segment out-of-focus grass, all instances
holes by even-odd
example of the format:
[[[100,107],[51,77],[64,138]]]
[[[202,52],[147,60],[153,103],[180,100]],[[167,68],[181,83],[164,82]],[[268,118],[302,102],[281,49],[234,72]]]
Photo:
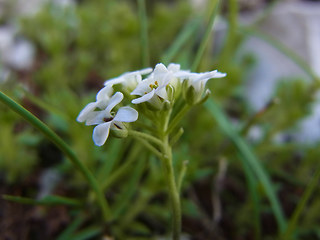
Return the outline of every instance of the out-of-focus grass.
[[[162,235],[170,230],[165,225],[169,217],[169,208],[159,162],[148,154],[139,154],[141,147],[128,140],[109,139],[103,148],[94,147],[91,138],[91,130],[76,123],[75,118],[84,105],[94,100],[94,92],[102,86],[103,80],[131,70],[139,69],[147,65],[149,53],[151,67],[161,59],[166,63],[173,61],[181,63],[184,68],[200,69],[206,71],[217,68],[228,73],[226,79],[212,80],[208,83],[221,110],[210,101],[189,113],[184,122],[184,134],[174,149],[175,168],[178,173],[184,161],[189,161],[181,187],[184,217],[200,223],[204,231],[211,231],[206,224],[218,224],[221,236],[230,240],[238,236],[252,237],[251,229],[255,229],[255,239],[276,238],[274,215],[280,229],[285,230],[285,216],[290,217],[301,196],[320,154],[315,145],[309,146],[285,141],[278,145],[273,139],[280,133],[293,131],[297,125],[309,112],[308,108],[314,101],[313,94],[319,87],[300,80],[281,81],[273,95],[281,102],[269,110],[250,127],[259,127],[262,133],[259,140],[247,143],[247,133],[240,137],[241,127],[255,114],[245,100],[243,89],[248,71],[254,66],[254,58],[234,57],[246,36],[257,33],[239,26],[237,1],[230,0],[226,18],[230,23],[223,48],[214,57],[209,53],[212,23],[218,13],[218,1],[212,1],[211,6],[200,13],[194,13],[184,0],[169,4],[162,2],[147,3],[147,18],[142,12],[144,1],[140,1],[141,27],[139,20],[139,6],[133,1],[84,1],[74,7],[64,9],[51,4],[33,17],[21,20],[21,33],[36,45],[36,62],[33,69],[27,73],[29,92],[18,91],[23,104],[29,107],[70,144],[83,163],[93,171],[111,203],[111,210],[115,219],[105,227],[116,236],[126,239],[138,233],[145,236]],[[1,137],[0,166],[10,182],[15,182],[21,174],[27,175],[36,166],[38,145],[42,139],[40,135],[21,123],[17,117],[3,109],[0,119]],[[85,184],[83,177],[76,173],[70,163],[64,162],[57,167],[66,177],[73,194],[87,202],[89,211],[79,211],[81,216],[85,215],[85,221],[78,218],[61,233],[60,239],[86,238],[100,234],[105,230],[93,213],[97,211],[94,196],[83,191]],[[320,218],[314,214],[320,208],[315,199],[306,208],[307,201],[313,191],[316,200],[319,196],[312,183],[289,224],[288,236],[295,235],[308,238],[317,234],[317,222]],[[228,168],[219,198],[223,205],[221,222],[213,223],[211,199],[215,177],[218,173],[218,160],[222,157],[228,161]],[[315,78],[307,65],[266,36],[258,35],[286,54]],[[4,85],[10,94],[17,93],[15,84],[21,84],[19,72],[10,79],[11,83]],[[197,186],[205,186],[206,196],[199,200],[194,193]],[[305,221],[295,224],[302,214]],[[235,127],[228,119],[238,123]],[[232,226],[232,233],[227,230]],[[284,207],[283,215],[280,205]],[[196,235],[200,233],[189,232]]]

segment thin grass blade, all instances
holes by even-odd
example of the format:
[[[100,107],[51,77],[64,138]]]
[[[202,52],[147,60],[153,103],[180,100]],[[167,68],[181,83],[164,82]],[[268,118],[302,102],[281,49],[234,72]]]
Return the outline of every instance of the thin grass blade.
[[[274,190],[272,183],[268,175],[265,171],[262,165],[246,142],[233,128],[230,122],[223,112],[219,107],[214,101],[213,99],[209,99],[205,104],[205,106],[208,110],[210,114],[214,117],[222,131],[227,135],[243,157],[239,159],[245,161],[245,165],[247,163],[260,181],[264,188],[267,196],[269,200],[280,231],[281,232],[285,231],[286,224],[286,220],[282,209],[279,201]]]
[[[3,199],[6,200],[18,203],[32,205],[50,205],[48,206],[55,205],[66,205],[74,207],[80,207],[83,205],[82,202],[76,199],[69,198],[65,197],[51,195],[38,200],[37,200],[30,198],[22,197],[18,196],[6,195],[2,195]]]
[[[3,103],[22,117],[33,126],[37,129],[60,149],[69,159],[72,163],[83,175],[87,181],[94,192],[96,193],[97,201],[100,206],[102,210],[104,219],[107,220],[109,219],[111,213],[109,209],[108,204],[95,178],[90,171],[78,158],[69,146],[52,130],[48,126],[26,109],[22,106],[6,95],[0,91],[0,101]]]
[[[183,47],[190,39],[195,33],[198,29],[200,24],[201,23],[200,18],[195,18],[190,21],[186,24],[170,47],[163,55],[160,61],[166,65],[168,65],[181,50]]]
[[[208,45],[210,38],[212,35],[212,31],[215,18],[217,15],[220,3],[220,1],[218,0],[214,0],[213,3],[212,11],[211,12],[208,25],[205,33],[203,37],[197,52],[196,55],[195,59],[191,68],[192,71],[196,71],[200,63],[202,57]]]
[[[138,10],[140,25],[140,36],[141,46],[142,63],[143,67],[149,67],[150,56],[149,55],[149,49],[148,30],[148,23],[146,9],[146,1],[144,0],[137,0],[138,4]]]
[[[284,240],[288,240],[292,239],[293,235],[298,223],[298,221],[301,216],[303,212],[303,209],[305,209],[308,202],[313,193],[319,185],[320,175],[320,166],[319,164],[314,175],[303,195],[299,203],[296,207],[294,212],[291,217],[289,221],[288,226],[284,234],[282,239]]]

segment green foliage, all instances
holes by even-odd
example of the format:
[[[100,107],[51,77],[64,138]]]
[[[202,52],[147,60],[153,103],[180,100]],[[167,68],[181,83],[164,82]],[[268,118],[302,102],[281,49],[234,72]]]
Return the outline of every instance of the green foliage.
[[[263,120],[264,123],[270,126],[270,134],[278,133],[278,132],[292,128],[298,121],[309,115],[310,111],[311,104],[314,100],[313,91],[308,83],[301,79],[285,79],[280,81],[277,87],[275,94],[275,98],[279,100],[279,104],[276,104],[265,116]]]
[[[22,181],[25,177],[29,175],[37,162],[37,155],[36,146],[40,143],[40,138],[36,134],[26,127],[24,123],[13,113],[9,111],[7,107],[0,106],[0,112],[8,112],[5,114],[1,114],[0,117],[0,146],[1,144],[0,153],[0,173],[5,179],[7,183],[13,183]]]
[[[85,239],[106,235],[127,239],[133,236],[143,236],[147,239],[152,236],[165,234],[170,230],[166,225],[170,218],[169,202],[160,162],[149,154],[142,146],[129,139],[124,140],[110,139],[102,149],[94,146],[90,137],[92,129],[83,127],[75,121],[80,110],[89,102],[94,100],[93,90],[101,87],[104,80],[135,69],[140,69],[141,63],[140,29],[137,8],[134,1],[82,1],[69,9],[49,4],[34,16],[20,20],[21,33],[36,45],[36,62],[32,70],[26,74],[31,81],[27,84],[30,90],[12,89],[21,83],[19,72],[12,75],[10,86],[1,84],[1,88],[15,95],[19,94],[19,103],[28,100],[27,108],[37,115],[68,142],[81,161],[93,172],[111,205],[113,219],[105,225],[101,223],[99,209],[94,195],[87,191],[87,185],[83,178],[70,163],[63,161],[57,168],[63,175],[64,189],[70,196],[86,203],[86,208],[79,211],[77,217],[70,213],[72,221],[62,230],[58,239]],[[278,203],[283,207],[286,217],[290,217],[314,173],[320,152],[318,146],[285,141],[279,144],[273,140],[277,134],[294,131],[301,120],[307,116],[314,101],[314,94],[318,88],[302,79],[281,79],[273,95],[279,102],[256,116],[246,102],[243,89],[249,71],[254,65],[254,56],[236,57],[242,39],[236,28],[242,29],[233,22],[226,44],[217,56],[211,56],[210,47],[200,62],[199,69],[206,71],[213,67],[228,74],[225,79],[213,79],[207,84],[222,111],[217,112],[210,102],[191,111],[183,121],[184,133],[174,148],[174,164],[176,175],[180,172],[184,161],[189,161],[181,189],[183,214],[187,224],[190,219],[198,223],[209,233],[208,225],[219,224],[222,238],[231,239],[240,236],[251,239],[253,228],[255,239],[277,238],[274,214],[278,217],[279,225],[283,224]],[[162,1],[147,2],[150,58],[152,66],[161,59],[167,59],[165,53],[170,53],[168,57],[179,61],[186,69],[192,65],[203,31],[204,20],[193,16],[197,15],[185,1],[175,1],[169,4]],[[31,175],[39,163],[38,152],[43,138],[5,107],[0,106],[0,171],[7,183],[18,183]],[[301,222],[294,231],[298,239],[318,235],[319,190],[314,193],[303,210]],[[212,222],[211,209],[212,196],[216,193],[217,183],[216,178],[221,171],[218,164],[222,159],[229,164],[218,196],[222,204],[222,222]],[[242,131],[245,125],[249,131],[254,125],[262,128],[261,140],[253,142],[247,141],[247,131]],[[168,51],[183,28],[182,36],[175,49]],[[205,195],[196,196],[197,186],[204,186]],[[271,223],[272,230],[264,226],[264,222]],[[230,226],[235,230],[233,235],[227,231]],[[253,124],[248,120],[254,118]],[[190,30],[186,24],[190,22]]]

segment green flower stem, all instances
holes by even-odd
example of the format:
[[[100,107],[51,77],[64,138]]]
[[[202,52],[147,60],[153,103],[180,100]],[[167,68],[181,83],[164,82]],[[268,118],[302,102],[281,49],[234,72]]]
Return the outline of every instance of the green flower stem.
[[[189,110],[191,107],[190,105],[186,104],[185,104],[183,108],[178,112],[172,120],[170,124],[169,125],[169,126],[165,132],[168,135],[172,132],[177,125],[182,119]]]
[[[187,166],[189,162],[186,160],[185,160],[182,165],[179,176],[177,186],[179,192],[180,194],[182,185],[185,175],[185,174],[187,170]]]
[[[158,138],[154,137],[151,135],[141,132],[133,130],[130,130],[128,131],[129,135],[134,136],[136,136],[145,140],[152,142],[156,144],[160,147],[161,147],[163,143]]]
[[[146,140],[145,139],[140,137],[136,135],[130,135],[139,141],[153,153],[157,156],[157,157],[162,158],[162,156],[161,152],[160,152]]]
[[[162,122],[162,126],[159,124],[159,128],[160,137],[163,143],[162,148],[162,154],[161,159],[164,167],[165,173],[165,177],[167,181],[172,210],[172,227],[173,235],[172,240],[179,240],[181,231],[181,214],[180,195],[178,190],[174,172],[173,164],[172,159],[172,149],[169,140],[168,126],[171,113],[171,109],[166,115]],[[180,117],[176,118],[180,113],[185,111],[184,108],[176,115],[175,119],[181,119]],[[172,124],[170,125],[174,127],[179,122],[177,121],[174,126]]]
[[[180,138],[184,132],[184,129],[182,128],[180,128],[170,140],[170,145],[173,146]]]
[[[172,215],[173,235],[173,240],[178,240],[180,239],[181,227],[181,214],[180,197],[178,189],[176,184],[173,166],[172,161],[172,152],[170,144],[169,146],[168,136],[165,136],[163,140],[164,140],[163,154],[162,159],[161,157],[165,170],[167,183],[168,183],[169,192],[171,203],[173,217]]]
[[[51,141],[69,158],[72,163],[83,175],[87,180],[90,186],[96,194],[97,200],[102,210],[103,216],[106,221],[110,218],[110,211],[106,200],[96,180],[92,174],[86,166],[79,160],[75,154],[65,142],[45,124],[31,113],[2,92],[0,90],[0,101],[7,105],[11,109],[21,116],[28,122],[41,132]]]

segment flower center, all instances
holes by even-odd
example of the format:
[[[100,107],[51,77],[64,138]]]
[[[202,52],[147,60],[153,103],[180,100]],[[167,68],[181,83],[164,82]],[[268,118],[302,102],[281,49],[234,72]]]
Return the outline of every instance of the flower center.
[[[104,123],[105,122],[108,122],[113,120],[113,117],[105,118],[107,117],[103,118]]]
[[[157,81],[155,81],[154,84],[150,84],[149,86],[151,89],[155,89],[159,86]]]

